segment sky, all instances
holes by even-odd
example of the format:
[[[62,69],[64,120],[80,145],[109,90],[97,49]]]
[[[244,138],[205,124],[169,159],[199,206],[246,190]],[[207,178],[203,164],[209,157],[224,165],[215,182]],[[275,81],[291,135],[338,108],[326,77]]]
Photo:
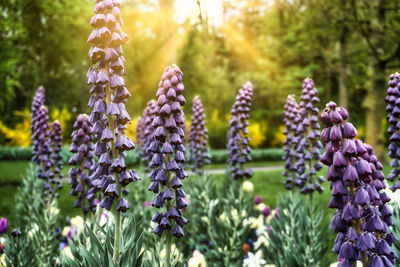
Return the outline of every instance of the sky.
[[[198,18],[199,12],[198,6],[196,0],[175,0],[175,18],[178,23],[182,23],[188,18]],[[222,24],[223,14],[223,0],[200,0],[201,4],[204,8],[203,15],[205,11],[209,18],[210,23],[214,24],[214,26],[218,26]]]

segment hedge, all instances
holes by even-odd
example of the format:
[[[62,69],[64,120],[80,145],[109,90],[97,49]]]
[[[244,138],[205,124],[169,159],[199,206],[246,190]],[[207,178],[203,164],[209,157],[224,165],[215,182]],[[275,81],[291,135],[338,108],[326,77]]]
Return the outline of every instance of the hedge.
[[[15,160],[24,161],[31,160],[32,156],[32,147],[6,147],[0,146],[0,160]],[[279,148],[269,148],[265,149],[256,149],[251,152],[252,157],[254,162],[267,161],[278,161],[282,160],[283,150]],[[210,149],[211,161],[213,163],[226,163],[228,159],[228,154],[227,156],[226,150],[218,150]],[[126,153],[126,164],[131,166],[134,165],[138,165],[140,162],[138,152],[134,150]],[[64,163],[67,163],[69,158],[72,154],[68,151],[69,147],[64,145],[62,152],[63,158]]]

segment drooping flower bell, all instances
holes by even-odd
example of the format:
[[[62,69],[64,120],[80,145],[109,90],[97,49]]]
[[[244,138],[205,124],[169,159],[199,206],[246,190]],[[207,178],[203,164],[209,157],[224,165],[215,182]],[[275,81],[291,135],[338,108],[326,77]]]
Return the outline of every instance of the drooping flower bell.
[[[229,162],[231,166],[231,171],[234,179],[251,178],[253,174],[249,168],[245,168],[244,164],[251,161],[252,159],[250,155],[251,149],[249,144],[250,138],[248,135],[248,128],[249,123],[248,120],[250,116],[250,110],[253,92],[253,86],[250,82],[246,82],[239,91],[236,97],[236,100],[232,108],[229,126],[227,150],[228,150]]]
[[[297,173],[297,154],[296,150],[299,142],[299,136],[297,136],[298,128],[301,118],[299,114],[299,107],[293,95],[289,95],[287,98],[286,103],[284,107],[284,134],[286,138],[284,142],[284,152],[283,160],[285,160],[285,169],[282,175],[286,177],[285,186],[287,189],[291,190],[296,181]]]
[[[399,73],[389,75],[389,86],[385,100],[387,103],[386,109],[387,113],[387,119],[389,126],[387,131],[390,135],[389,141],[388,154],[392,159],[390,164],[393,169],[387,177],[388,180],[392,181],[397,180],[400,176],[400,132],[399,134],[400,126],[400,91],[399,87],[400,81],[400,77]],[[400,187],[400,181],[397,181],[391,188],[394,192]]]
[[[210,156],[208,152],[208,133],[207,129],[205,125],[205,116],[203,106],[199,96],[195,96],[193,101],[192,114],[192,123],[190,128],[189,139],[188,137],[189,143],[190,158],[189,162],[192,163],[192,170],[202,175],[204,165],[210,164]]]
[[[96,210],[96,205],[94,201],[97,194],[96,188],[92,186],[92,181],[90,178],[97,168],[97,166],[94,160],[94,149],[93,138],[91,134],[92,127],[89,121],[89,117],[85,114],[79,114],[72,128],[74,129],[71,135],[72,143],[71,141],[70,152],[74,154],[69,160],[69,164],[73,166],[69,171],[70,183],[72,189],[70,194],[77,197],[73,207],[81,208],[84,214],[90,211],[94,213]]]
[[[155,109],[157,104],[155,100],[150,100],[147,104],[147,106],[144,111],[142,117],[138,121],[136,134],[137,138],[137,143],[139,150],[141,161],[145,165],[147,169],[152,158],[152,153],[147,150],[152,141],[155,129],[151,124],[154,119],[155,115]]]
[[[319,161],[321,156],[320,154],[320,150],[323,146],[319,139],[320,135],[320,126],[318,120],[318,116],[319,110],[317,106],[320,100],[317,95],[318,92],[314,86],[314,81],[308,78],[303,81],[303,91],[299,105],[299,123],[296,135],[298,136],[297,153],[297,163],[296,168],[298,172],[296,183],[296,185],[300,187],[300,192],[304,194],[315,192],[315,190],[322,194],[323,190],[321,184],[325,179],[321,176],[317,177],[316,173],[322,168],[322,164]]]
[[[161,79],[157,93],[158,101],[152,126],[156,129],[153,136],[153,140],[149,148],[153,155],[150,165],[152,170],[150,176],[151,183],[148,189],[157,194],[151,205],[159,209],[165,207],[165,212],[157,212],[153,217],[152,221],[157,223],[157,227],[152,231],[160,237],[165,230],[172,230],[172,235],[179,237],[184,236],[183,227],[188,221],[182,216],[182,210],[187,207],[186,195],[182,188],[182,184],[181,180],[188,176],[184,169],[185,155],[185,147],[182,142],[185,138],[185,133],[179,125],[184,122],[183,112],[181,108],[186,102],[182,94],[184,87],[182,80],[183,75],[180,69],[175,64],[165,69]]]
[[[125,60],[122,53],[122,46],[127,42],[128,37],[121,29],[123,24],[119,9],[120,3],[116,1],[108,0],[104,1],[98,1],[94,9],[95,14],[89,22],[94,29],[88,40],[92,47],[89,52],[89,56],[93,65],[87,73],[88,82],[92,87],[90,91],[92,95],[87,106],[92,108],[89,120],[92,125],[92,132],[97,140],[94,151],[99,158],[98,165],[95,171],[91,176],[92,184],[96,190],[102,190],[105,196],[100,204],[101,207],[110,210],[113,205],[116,210],[124,212],[129,209],[128,203],[122,196],[123,189],[130,183],[139,179],[136,173],[127,169],[124,157],[124,151],[134,150],[134,144],[124,132],[126,125],[131,119],[125,107],[126,102],[130,94],[125,85],[123,77],[126,73],[124,66]]]
[[[365,144],[360,140],[356,139],[357,131],[351,123],[347,122],[348,114],[344,108],[339,107],[333,102],[329,102],[320,116],[321,121],[325,127],[321,134],[321,138],[326,145],[326,150],[321,158],[321,162],[328,166],[327,179],[331,182],[330,186],[332,194],[328,207],[336,209],[330,228],[337,236],[333,250],[342,260],[339,266],[352,266],[358,259],[369,264],[368,266],[394,266],[397,256],[391,246],[397,239],[387,228],[393,224],[390,217],[392,213],[386,204],[390,199],[384,191],[386,187],[382,170],[382,165],[378,160],[371,146]],[[385,263],[380,265],[376,262]]]

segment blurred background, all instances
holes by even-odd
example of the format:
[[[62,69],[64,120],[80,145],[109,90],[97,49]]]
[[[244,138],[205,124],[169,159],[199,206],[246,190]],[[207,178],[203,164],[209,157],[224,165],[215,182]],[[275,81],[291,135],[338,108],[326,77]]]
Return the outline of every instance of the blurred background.
[[[301,94],[302,80],[307,77],[313,78],[321,99],[320,109],[324,108],[326,102],[332,100],[349,109],[351,120],[359,130],[359,134],[382,155],[385,142],[385,96],[389,74],[400,68],[400,1],[390,0],[205,0],[122,0],[121,13],[124,20],[123,29],[131,38],[124,48],[127,74],[126,83],[132,95],[128,102],[127,107],[133,119],[129,134],[134,135],[135,123],[150,99],[154,98],[163,69],[168,64],[177,63],[184,73],[185,95],[188,103],[185,109],[186,118],[190,121],[192,98],[199,94],[205,106],[211,148],[224,148],[225,144],[230,110],[238,90],[245,81],[250,80],[255,87],[250,126],[251,145],[255,148],[280,146],[284,139],[282,120],[283,107],[287,94],[295,94],[298,101]],[[90,95],[85,76],[90,63],[87,54],[91,46],[85,42],[92,31],[89,24],[95,2],[87,0],[6,0],[0,3],[0,145],[30,146],[29,125],[29,109],[34,92],[40,84],[46,88],[46,105],[50,108],[51,118],[60,120],[64,129],[64,137],[67,143],[71,132],[72,122],[79,113],[90,112],[86,106]]]

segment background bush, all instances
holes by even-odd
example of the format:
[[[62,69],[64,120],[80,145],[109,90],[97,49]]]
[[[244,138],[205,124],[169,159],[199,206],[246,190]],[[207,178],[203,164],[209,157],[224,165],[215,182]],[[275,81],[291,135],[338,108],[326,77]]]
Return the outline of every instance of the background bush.
[[[12,160],[27,161],[31,160],[32,156],[32,147],[10,147],[0,146],[0,160]],[[251,153],[254,162],[267,161],[282,161],[283,151],[281,148],[269,148],[267,149],[254,149]],[[212,163],[226,163],[228,159],[228,154],[227,156],[226,150],[222,149],[218,150],[212,149],[210,150],[211,160]],[[126,153],[126,163],[131,166],[140,164],[140,162],[138,150],[134,150]],[[64,146],[62,151],[63,161],[66,165],[69,159],[71,155],[69,151],[69,146]]]

